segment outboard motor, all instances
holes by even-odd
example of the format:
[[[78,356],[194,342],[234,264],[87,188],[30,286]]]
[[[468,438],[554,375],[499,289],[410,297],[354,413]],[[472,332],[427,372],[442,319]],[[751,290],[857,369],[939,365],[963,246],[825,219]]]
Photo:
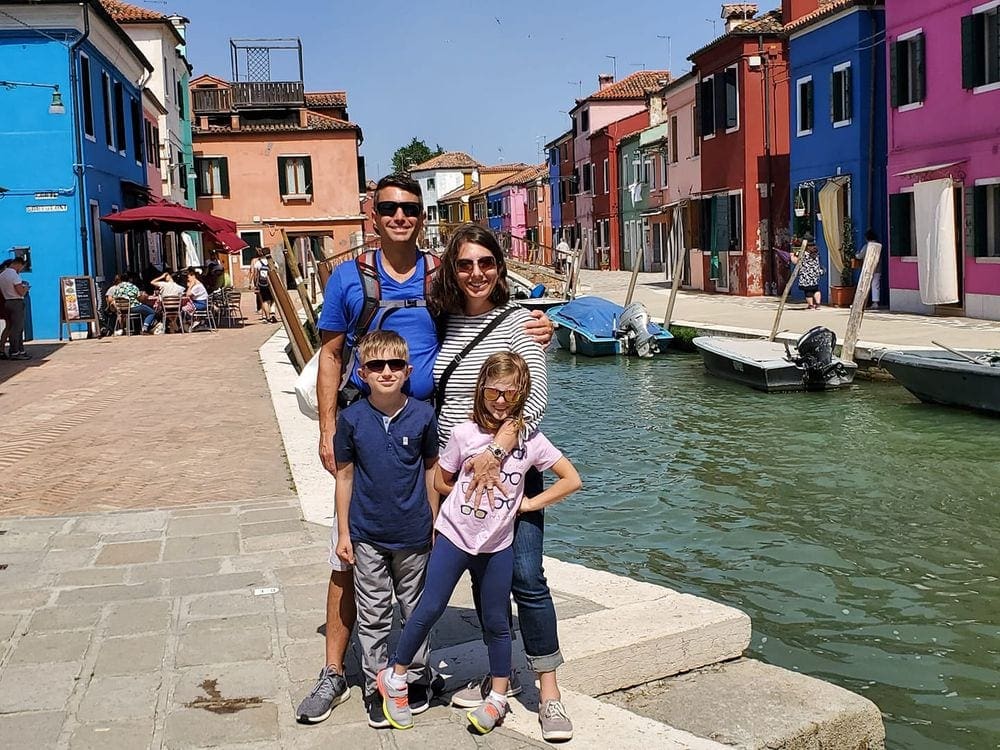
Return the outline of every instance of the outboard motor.
[[[618,322],[615,333],[617,337],[625,338],[628,345],[640,358],[651,358],[660,351],[654,336],[649,332],[648,327],[650,320],[648,312],[640,302],[634,302],[624,309]]]
[[[809,330],[799,338],[796,344],[798,355],[795,360],[798,365],[804,369],[804,378],[807,382],[816,383],[824,383],[838,366],[834,361],[834,351],[836,344],[836,334],[831,330],[820,325]]]

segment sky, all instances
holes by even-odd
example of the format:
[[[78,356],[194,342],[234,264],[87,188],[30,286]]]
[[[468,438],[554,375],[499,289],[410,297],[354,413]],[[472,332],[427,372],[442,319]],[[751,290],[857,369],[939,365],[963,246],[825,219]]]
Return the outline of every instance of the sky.
[[[435,0],[426,3],[371,0],[349,3],[333,0],[129,0],[135,4],[188,17],[188,58],[196,72],[231,78],[230,38],[299,37],[303,45],[305,90],[347,90],[349,118],[362,128],[368,177],[376,179],[391,169],[391,153],[415,137],[448,150],[464,151],[483,163],[516,162],[541,163],[544,144],[569,129],[568,113],[576,98],[596,91],[598,74],[616,72],[618,80],[639,69],[670,69],[678,77],[691,69],[686,56],[722,32],[721,3],[714,0],[633,0],[624,5],[583,0],[508,0],[490,4],[477,0]],[[764,0],[761,13],[780,4]]]

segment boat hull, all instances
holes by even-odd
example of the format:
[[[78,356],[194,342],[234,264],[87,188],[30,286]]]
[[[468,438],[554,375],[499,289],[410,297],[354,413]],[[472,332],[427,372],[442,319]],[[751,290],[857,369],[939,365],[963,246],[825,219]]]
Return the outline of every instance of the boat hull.
[[[711,375],[732,381],[765,392],[785,392],[834,390],[852,384],[857,368],[856,364],[834,359],[841,366],[824,379],[810,379],[804,370],[785,358],[786,354],[782,344],[760,340],[750,340],[721,337],[697,337],[692,341],[701,355],[707,372]]]
[[[555,335],[561,347],[572,353],[590,357],[600,357],[630,354],[626,339],[613,335],[615,327],[614,322],[623,312],[623,307],[609,301],[598,298],[581,298],[549,311],[549,316],[557,326]],[[574,311],[579,309],[581,302],[589,307],[597,305],[603,314],[600,326],[586,325],[587,321],[582,324],[579,316],[574,317]],[[656,344],[660,355],[664,354],[673,336],[670,332],[655,324],[650,324],[648,330]]]
[[[946,352],[927,351],[923,352],[890,351],[881,355],[877,362],[920,401],[973,410],[994,415],[1000,415],[1000,367],[972,364]]]

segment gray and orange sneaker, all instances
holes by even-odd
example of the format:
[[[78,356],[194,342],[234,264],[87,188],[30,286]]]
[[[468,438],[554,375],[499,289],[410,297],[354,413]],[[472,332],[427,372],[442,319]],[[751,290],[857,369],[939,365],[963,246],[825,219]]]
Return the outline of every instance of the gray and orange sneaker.
[[[506,701],[501,702],[488,695],[485,700],[474,710],[467,712],[467,718],[473,728],[480,734],[487,734],[502,723],[504,718],[510,709]]]
[[[387,680],[391,667],[379,671],[376,681],[378,691],[382,698],[382,709],[385,717],[391,727],[400,730],[410,729],[413,725],[411,712],[408,697],[408,685],[399,690],[391,686]]]

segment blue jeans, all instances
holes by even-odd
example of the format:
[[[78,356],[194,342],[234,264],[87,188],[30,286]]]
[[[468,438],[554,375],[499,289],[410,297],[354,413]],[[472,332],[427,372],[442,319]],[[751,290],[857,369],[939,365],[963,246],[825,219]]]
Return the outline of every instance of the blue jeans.
[[[149,329],[154,324],[156,315],[155,311],[149,305],[142,303],[137,303],[132,306],[132,310],[137,310],[143,317],[143,325],[144,329]]]
[[[564,661],[559,647],[556,612],[545,576],[542,561],[544,537],[544,511],[533,511],[519,515],[516,522],[513,545],[514,563],[512,593],[517,606],[521,634],[529,668],[538,673],[555,671]],[[525,476],[525,497],[533,497],[543,490],[542,474],[532,468]],[[479,592],[474,579],[473,594],[481,624],[482,618]]]
[[[208,300],[192,300],[192,304],[197,311],[203,311],[207,310]]]

